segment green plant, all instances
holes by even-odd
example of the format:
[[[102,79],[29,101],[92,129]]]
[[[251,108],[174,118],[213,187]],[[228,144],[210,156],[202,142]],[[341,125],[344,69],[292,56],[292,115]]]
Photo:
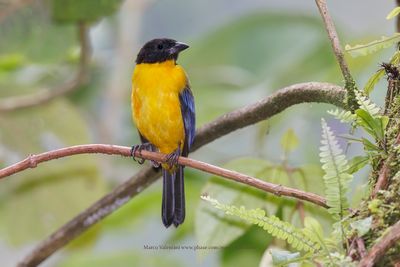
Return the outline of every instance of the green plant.
[[[265,211],[259,208],[248,210],[241,206],[223,204],[209,196],[201,197],[217,209],[224,211],[226,215],[235,216],[249,223],[257,225],[277,239],[285,240],[296,252],[272,252],[274,261],[277,266],[283,266],[295,262],[318,262],[327,266],[350,266],[354,264],[349,256],[350,247],[348,241],[353,233],[357,232],[360,237],[364,235],[371,229],[371,217],[359,220],[353,220],[350,215],[349,208],[348,189],[354,173],[369,163],[373,162],[376,156],[384,153],[382,143],[385,136],[385,131],[389,120],[387,116],[381,115],[379,107],[360,91],[356,91],[355,95],[359,108],[353,113],[336,109],[328,112],[342,122],[350,124],[353,130],[359,128],[363,130],[365,134],[370,136],[374,140],[371,141],[365,137],[357,138],[352,135],[345,136],[349,140],[359,142],[364,145],[365,155],[355,157],[348,162],[334,134],[323,118],[322,122],[322,137],[320,151],[320,160],[324,171],[323,180],[326,200],[329,207],[328,211],[335,222],[328,238],[324,237],[321,225],[318,221],[311,217],[305,217],[304,222],[304,228],[300,228],[273,215],[266,216]],[[281,141],[284,148],[289,143],[297,145],[298,139],[293,137],[293,132],[288,132]]]

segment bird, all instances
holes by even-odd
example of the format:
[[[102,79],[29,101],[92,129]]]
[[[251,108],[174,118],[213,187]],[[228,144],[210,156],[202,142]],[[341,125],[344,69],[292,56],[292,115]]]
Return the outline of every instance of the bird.
[[[131,96],[132,118],[138,130],[141,141],[140,145],[132,146],[131,154],[134,159],[135,152],[142,149],[160,152],[167,155],[167,162],[160,164],[152,161],[154,168],[162,168],[163,183],[161,216],[163,224],[167,228],[173,224],[176,228],[183,223],[185,218],[184,168],[184,166],[178,164],[179,156],[187,157],[195,136],[195,108],[194,97],[190,87],[188,76],[183,68],[177,62],[178,54],[190,47],[186,44],[169,38],[158,38],[149,41],[141,48],[137,56],[132,78],[132,92]]]

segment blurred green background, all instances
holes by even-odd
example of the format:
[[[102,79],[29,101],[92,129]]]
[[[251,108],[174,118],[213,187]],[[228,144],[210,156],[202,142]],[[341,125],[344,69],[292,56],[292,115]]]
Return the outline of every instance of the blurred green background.
[[[82,23],[90,27],[89,37],[92,48],[88,82],[71,92],[44,104],[8,112],[0,111],[0,167],[7,166],[31,154],[76,144],[106,143],[130,146],[140,142],[130,116],[130,82],[136,54],[143,43],[155,37],[170,37],[187,43],[192,47],[180,55],[179,62],[189,74],[196,101],[197,122],[200,126],[231,110],[254,102],[287,85],[308,81],[324,81],[343,84],[325,32],[313,1],[223,0],[218,1],[148,0],[0,0],[0,109],[8,97],[31,94],[46,88],[51,90],[73,79],[78,68],[80,52],[78,30]],[[186,182],[187,215],[185,224],[178,228],[165,229],[160,220],[161,198],[161,182],[157,182],[77,240],[45,262],[43,266],[77,267],[174,266],[270,266],[267,249],[271,247],[285,248],[283,244],[272,239],[266,232],[242,223],[228,220],[199,199],[203,191],[224,203],[262,209],[301,226],[300,210],[317,218],[327,229],[331,226],[325,211],[307,204],[303,207],[294,201],[279,198],[187,168]],[[118,157],[91,155],[56,160],[0,181],[0,252],[1,266],[13,266],[42,239],[139,170],[139,166],[131,160]],[[293,107],[265,122],[234,132],[202,148],[190,157],[239,171],[276,183],[288,185],[322,194],[321,173],[318,158],[321,117],[326,117],[336,133],[346,133],[347,129],[330,119],[326,112],[330,105],[305,104]],[[394,31],[393,22],[384,19],[395,4],[390,1],[342,1],[328,2],[344,44],[366,41]],[[351,69],[361,87],[382,61],[388,60],[392,50],[362,58],[348,58]],[[147,250],[144,246],[174,245],[179,246],[220,246],[224,248],[213,250],[178,249],[174,250]],[[382,104],[385,85],[383,80],[372,95],[375,101]],[[356,193],[365,176],[365,171],[355,181],[352,194]],[[358,153],[359,148],[355,146],[349,150],[350,156]]]

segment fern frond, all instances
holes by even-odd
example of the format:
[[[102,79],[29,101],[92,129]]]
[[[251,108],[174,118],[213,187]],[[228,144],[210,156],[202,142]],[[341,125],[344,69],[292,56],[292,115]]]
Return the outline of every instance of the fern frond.
[[[386,18],[387,20],[392,19],[400,14],[400,7],[395,7],[387,16]]]
[[[399,33],[395,33],[394,35],[388,37],[384,36],[381,37],[381,39],[372,41],[372,42],[365,44],[351,46],[347,44],[345,47],[345,51],[351,54],[352,57],[363,56],[365,56],[374,53],[378,51],[389,47],[392,46],[400,40],[400,35]]]
[[[208,201],[216,208],[224,211],[226,214],[236,216],[250,223],[257,225],[265,230],[270,234],[276,238],[284,240],[290,244],[293,248],[300,251],[311,252],[316,252],[321,250],[321,246],[313,237],[309,237],[306,233],[287,222],[281,221],[278,217],[274,216],[265,216],[265,211],[260,209],[256,209],[246,210],[243,206],[239,207],[223,204],[218,201],[218,200],[210,198],[209,196],[201,196],[202,199]]]
[[[356,99],[358,104],[359,104],[361,109],[365,110],[367,112],[374,118],[375,118],[379,115],[380,109],[376,104],[371,101],[368,97],[363,95],[361,91],[357,90],[355,90]]]
[[[322,137],[320,151],[320,160],[323,165],[321,166],[325,172],[324,179],[326,197],[328,206],[330,207],[328,211],[333,215],[334,219],[338,220],[342,220],[346,214],[349,206],[346,196],[346,192],[352,179],[352,175],[348,173],[349,168],[348,163],[339,146],[337,141],[329,127],[327,125],[323,118],[321,122],[322,126]]]
[[[335,110],[331,110],[327,111],[327,113],[333,116],[338,120],[343,123],[351,123],[355,121],[357,117],[355,117],[357,116],[349,111],[336,109]]]

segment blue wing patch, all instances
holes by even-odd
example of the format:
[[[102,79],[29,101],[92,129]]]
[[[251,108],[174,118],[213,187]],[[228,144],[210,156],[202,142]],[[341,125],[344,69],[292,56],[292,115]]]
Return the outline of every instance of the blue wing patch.
[[[184,90],[180,93],[179,97],[181,109],[181,111],[184,123],[185,133],[185,141],[183,150],[182,154],[183,156],[187,156],[194,139],[195,135],[195,109],[194,98],[189,86],[187,85]]]

